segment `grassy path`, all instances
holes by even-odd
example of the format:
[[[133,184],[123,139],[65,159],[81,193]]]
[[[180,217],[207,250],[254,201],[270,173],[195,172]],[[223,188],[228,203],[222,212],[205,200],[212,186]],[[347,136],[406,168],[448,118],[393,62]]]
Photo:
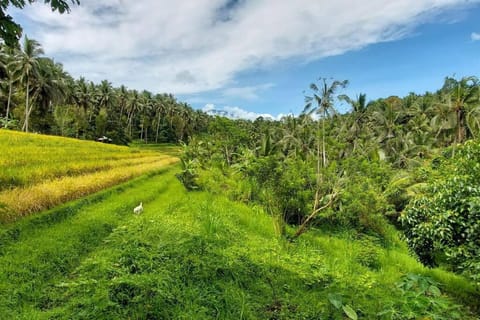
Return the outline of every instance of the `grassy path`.
[[[69,204],[47,213],[43,213],[36,217],[28,218],[14,226],[9,226],[4,228],[0,257],[0,315],[12,319],[19,314],[30,314],[30,310],[46,308],[49,304],[47,291],[50,286],[66,280],[71,272],[75,269],[87,254],[103,244],[103,240],[118,226],[140,218],[132,214],[132,208],[142,200],[146,209],[153,199],[167,197],[174,190],[167,188],[175,178],[170,170],[163,173],[138,179],[78,202]]]

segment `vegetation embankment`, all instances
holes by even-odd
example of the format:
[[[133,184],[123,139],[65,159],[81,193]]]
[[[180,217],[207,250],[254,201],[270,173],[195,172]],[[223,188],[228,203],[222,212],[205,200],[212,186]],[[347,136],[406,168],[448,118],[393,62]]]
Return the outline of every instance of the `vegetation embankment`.
[[[0,130],[0,147],[2,151],[0,158],[0,222],[7,222],[32,213],[47,209],[64,202],[84,196],[146,173],[157,170],[176,162],[177,158],[173,156],[174,148],[170,145],[166,151],[173,155],[167,155],[160,152],[158,147],[154,150],[145,150],[63,138]]]
[[[314,235],[319,238],[318,230],[332,233],[335,238],[342,238],[342,234],[331,230],[348,229],[360,238],[368,238],[366,249],[378,242],[389,248],[400,245],[396,240],[395,228],[402,233],[411,251],[426,266],[460,274],[466,278],[442,278],[447,287],[458,289],[454,295],[462,296],[478,311],[478,296],[480,263],[478,259],[480,226],[478,222],[480,144],[478,140],[479,130],[477,115],[480,109],[480,87],[477,77],[467,77],[460,80],[447,78],[443,87],[438,92],[421,96],[412,94],[404,98],[394,97],[367,102],[365,95],[360,95],[356,101],[336,93],[347,83],[323,79],[311,85],[304,112],[298,117],[289,116],[277,121],[259,118],[253,122],[216,118],[211,121],[208,134],[199,135],[191,139],[182,156],[182,170],[178,177],[189,190],[203,189],[218,195],[227,195],[231,199],[262,207],[273,217],[277,234],[292,242]],[[440,318],[439,313],[413,299],[407,303],[409,308],[419,307],[416,311],[406,310],[388,316],[393,319]],[[427,288],[432,283],[422,277],[410,276],[399,287],[405,289],[404,294],[418,296],[415,288]],[[342,115],[335,113],[335,103],[342,99],[352,105],[352,111]],[[443,314],[448,320],[459,316],[453,308],[446,308]],[[348,317],[356,319],[357,315],[340,306]],[[426,296],[442,296],[435,289]],[[390,262],[396,264],[396,258],[389,256]],[[470,289],[460,283],[471,282]],[[376,318],[372,313],[365,318]]]
[[[353,229],[326,226],[321,230],[311,230],[293,243],[278,235],[271,216],[258,207],[252,207],[204,192],[187,193],[174,176],[174,171],[168,170],[135,180],[3,227],[0,255],[0,313],[7,318],[40,319],[148,319],[324,319],[417,319],[423,317],[438,319],[474,319],[468,307],[475,305],[474,287],[462,278],[441,270],[425,268],[409,255],[407,250],[400,242],[388,244],[378,238],[365,236]],[[135,216],[131,209],[141,200],[144,204],[144,213]]]

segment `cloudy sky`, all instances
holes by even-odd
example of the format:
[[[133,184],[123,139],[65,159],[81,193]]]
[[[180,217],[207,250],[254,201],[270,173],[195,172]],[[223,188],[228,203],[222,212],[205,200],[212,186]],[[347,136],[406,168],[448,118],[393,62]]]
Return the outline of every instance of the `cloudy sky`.
[[[123,84],[132,89],[146,89],[155,93],[170,92],[196,108],[224,110],[231,114],[253,119],[259,114],[277,115],[291,113],[297,114],[302,110],[304,93],[310,83],[321,77],[332,77],[339,80],[349,79],[351,85],[343,92],[353,96],[365,92],[370,99],[391,95],[403,96],[412,91],[420,93],[439,88],[445,76],[480,75],[480,1],[454,0],[372,0],[366,1],[346,0],[110,0],[81,0],[81,5],[73,7],[70,14],[52,13],[48,6],[38,2],[21,11],[10,11],[24,28],[24,33],[40,42],[47,55],[64,64],[66,70],[76,77],[82,76],[96,82],[107,79],[117,86]]]

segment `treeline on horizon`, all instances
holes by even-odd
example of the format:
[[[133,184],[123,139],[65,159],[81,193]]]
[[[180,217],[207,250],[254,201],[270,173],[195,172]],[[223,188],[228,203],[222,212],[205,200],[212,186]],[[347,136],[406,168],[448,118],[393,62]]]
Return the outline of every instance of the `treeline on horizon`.
[[[2,44],[0,50],[0,127],[86,139],[95,139],[104,135],[113,139],[114,143],[125,144],[132,140],[143,140],[147,142],[187,142],[195,134],[207,132],[210,125],[220,120],[177,100],[172,94],[158,94],[147,91],[131,90],[124,86],[116,88],[106,79],[97,84],[83,78],[75,79],[66,72],[61,64],[44,55],[40,43],[25,36],[22,44],[12,48]],[[374,150],[380,155],[401,168],[425,156],[433,148],[443,147],[462,142],[479,134],[480,120],[479,84],[477,77],[466,77],[459,80],[448,77],[441,89],[434,93],[417,94],[412,93],[403,98],[394,96],[369,102],[365,94],[361,94],[355,98],[340,95],[351,107],[351,111],[342,115],[335,112],[333,99],[325,110],[318,110],[320,121],[327,116],[328,126],[334,126],[339,135],[337,143],[344,144],[343,153],[361,152],[368,153]],[[278,121],[260,118],[253,122],[245,120],[234,120],[239,127],[255,124],[252,133],[265,122],[274,127],[282,127],[287,131],[289,126],[303,126],[313,122],[307,109],[299,117],[288,116]],[[274,130],[268,135],[282,135],[288,133]]]
[[[22,44],[14,47],[0,46],[0,127],[29,132],[34,132],[93,140],[105,136],[111,139],[117,144],[127,144],[133,140],[142,140],[146,143],[172,142],[187,141],[195,132],[204,132],[207,128],[209,116],[201,111],[192,109],[188,104],[180,102],[171,94],[132,90],[124,86],[113,87],[111,82],[104,80],[97,84],[83,78],[75,79],[66,72],[61,64],[44,55],[41,45],[35,40],[24,37]]]

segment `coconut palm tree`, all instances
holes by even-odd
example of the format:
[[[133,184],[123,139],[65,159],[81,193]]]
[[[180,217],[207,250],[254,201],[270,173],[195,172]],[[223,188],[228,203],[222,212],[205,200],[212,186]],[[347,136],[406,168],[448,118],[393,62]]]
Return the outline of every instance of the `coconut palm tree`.
[[[48,115],[53,115],[53,104],[64,102],[67,94],[67,81],[70,76],[63,70],[63,66],[60,64],[55,62],[49,58],[39,58],[39,66],[36,79],[34,83],[32,83],[31,94],[31,102],[39,107],[41,118],[43,122],[41,130],[46,132],[50,126],[48,119]]]
[[[469,76],[471,77],[465,77],[459,80],[446,77],[444,86],[441,91],[444,93],[444,97],[445,103],[451,107],[451,111],[455,114],[455,143],[463,143],[467,135],[467,124],[466,117],[468,112],[474,107],[479,105],[479,81],[477,77]]]
[[[20,74],[20,78],[21,82],[25,85],[25,93],[26,97],[25,104],[25,118],[22,130],[28,132],[29,128],[29,120],[33,107],[30,100],[30,93],[31,87],[34,82],[38,74],[39,65],[39,61],[40,57],[44,52],[40,45],[36,40],[29,39],[26,35],[24,39],[23,45],[16,58],[18,62],[18,66],[17,70]]]
[[[104,108],[107,110],[111,110],[115,104],[116,100],[116,94],[113,88],[111,83],[107,80],[103,80],[98,87],[97,91],[98,107],[99,109]]]
[[[305,96],[305,102],[306,104],[303,113],[311,116],[315,113],[322,121],[322,163],[325,168],[327,164],[327,160],[325,148],[325,121],[336,111],[333,104],[334,96],[335,92],[340,88],[345,88],[348,83],[348,80],[340,81],[336,80],[328,83],[326,78],[320,78],[320,87],[314,83],[309,84],[312,92],[312,96]],[[320,145],[319,141],[320,131],[318,127],[317,134],[318,140],[317,154],[318,160],[320,157]],[[318,163],[318,171],[319,173],[320,168]],[[318,120],[318,126],[320,122]]]
[[[310,222],[318,213],[332,204],[336,197],[335,193],[332,194],[330,200],[326,206],[321,207],[322,178],[321,173],[321,163],[323,164],[323,168],[327,168],[327,160],[325,148],[325,122],[330,115],[336,112],[333,104],[334,102],[334,95],[338,89],[345,88],[348,83],[348,80],[338,81],[337,80],[329,82],[324,78],[320,78],[320,87],[314,83],[310,84],[311,95],[305,97],[305,107],[302,113],[309,119],[315,113],[319,119],[317,121],[316,164],[316,184],[315,197],[311,214],[307,217],[298,230],[295,236],[299,236]],[[320,161],[320,119],[322,124],[321,135],[322,161]]]
[[[431,127],[436,133],[435,138],[442,141],[446,146],[454,142],[455,130],[457,123],[457,119],[455,113],[453,112],[454,108],[450,99],[448,99],[445,101],[440,103],[436,103],[432,108],[433,113],[434,115],[431,119],[430,123]]]
[[[7,100],[7,105],[4,124],[5,128],[8,128],[9,120],[9,116],[11,108],[11,103],[14,87],[15,82],[19,80],[15,72],[16,68],[17,60],[15,59],[16,55],[15,49],[11,48],[7,46],[2,46],[0,52],[0,64],[5,76],[6,80],[6,84],[8,89]]]
[[[467,124],[469,131],[473,138],[478,138],[480,135],[480,105],[475,105],[477,106],[473,107],[467,112],[466,119]]]
[[[127,105],[127,124],[126,131],[130,138],[132,138],[133,134],[132,132],[133,124],[136,113],[138,110],[140,106],[140,96],[138,90],[134,90],[129,93],[130,94]]]
[[[77,106],[83,108],[83,109],[86,114],[89,108],[90,108],[91,102],[91,93],[89,92],[89,88],[87,83],[84,77],[81,77],[79,80],[75,81],[74,87],[73,90],[73,98]]]
[[[153,104],[152,93],[146,90],[143,90],[140,96],[139,103],[138,105],[141,118],[141,122],[140,127],[141,125],[140,140],[145,140],[145,143],[148,143],[148,126],[150,125],[149,121],[151,112],[153,108]]]
[[[123,116],[124,112],[127,107],[128,100],[129,94],[127,87],[123,85],[121,85],[120,88],[116,89],[116,95],[118,100],[118,104],[120,108],[120,112],[118,118],[121,120]]]
[[[154,98],[153,105],[155,116],[155,142],[158,143],[159,132],[160,128],[161,121],[164,116],[166,112],[166,105],[164,100],[163,95],[157,94]]]
[[[301,155],[302,145],[301,136],[300,138],[301,123],[298,118],[291,115],[281,118],[282,124],[280,128],[281,132],[281,137],[278,143],[285,157],[292,156],[290,157],[296,158]]]
[[[367,108],[368,106],[366,98],[366,94],[359,94],[356,100],[352,99],[346,95],[339,96],[339,99],[345,101],[353,108],[347,118],[343,123],[345,127],[343,130],[345,132],[347,141],[351,144],[351,152],[354,153],[358,147],[358,142],[361,135],[365,133],[366,129],[365,125],[368,119],[367,114]]]

